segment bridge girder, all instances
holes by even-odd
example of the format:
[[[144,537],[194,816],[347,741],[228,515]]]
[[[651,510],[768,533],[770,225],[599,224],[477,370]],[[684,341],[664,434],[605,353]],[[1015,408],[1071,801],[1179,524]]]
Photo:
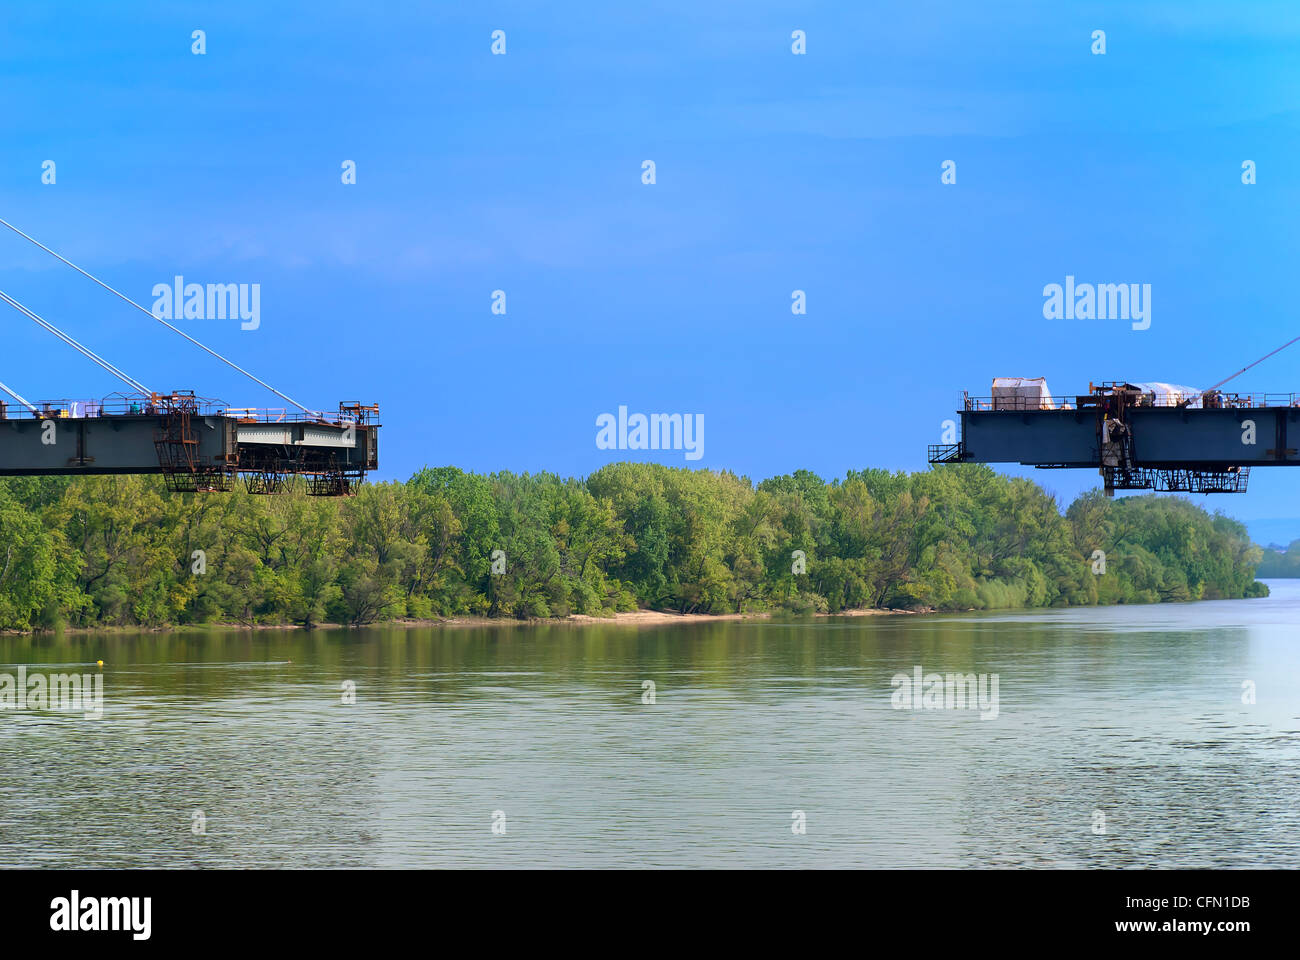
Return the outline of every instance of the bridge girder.
[[[353,492],[366,473],[377,468],[377,423],[294,419],[270,421],[254,417],[169,408],[146,411],[76,416],[76,406],[49,408],[15,417],[10,410],[0,416],[0,476],[60,476],[128,474],[163,474],[172,489],[180,491],[217,491],[229,489],[239,474],[262,478],[249,489],[273,493],[283,488],[285,477],[308,477],[310,492],[322,495],[343,495]]]

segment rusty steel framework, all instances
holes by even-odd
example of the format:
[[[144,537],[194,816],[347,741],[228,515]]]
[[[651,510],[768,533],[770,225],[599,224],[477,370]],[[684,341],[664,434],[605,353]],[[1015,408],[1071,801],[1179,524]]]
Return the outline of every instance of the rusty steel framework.
[[[162,411],[154,440],[160,466],[167,488],[174,492],[227,492],[232,489],[237,470],[237,460],[233,463],[228,459],[205,459],[201,453],[199,441],[194,429],[193,420],[199,411],[198,401],[192,392],[172,394],[160,407]]]
[[[236,470],[245,476],[246,490],[256,494],[275,494],[286,489],[292,476],[306,477],[308,495],[327,497],[350,496],[364,481],[369,459],[358,460],[342,455],[340,450],[319,446],[269,444],[257,447],[247,443],[238,450]],[[354,448],[359,441],[364,443],[373,438],[377,426],[378,406],[353,403],[340,403],[336,423],[343,426],[343,438],[347,446]],[[273,422],[290,424],[310,422],[301,416],[282,412]],[[254,415],[240,421],[251,424],[262,423]]]
[[[1103,467],[1104,488],[1112,490],[1148,490],[1156,492],[1184,492],[1201,494],[1246,492],[1248,486],[1250,467],[1241,466],[1215,470],[1136,468],[1126,470],[1114,467]]]

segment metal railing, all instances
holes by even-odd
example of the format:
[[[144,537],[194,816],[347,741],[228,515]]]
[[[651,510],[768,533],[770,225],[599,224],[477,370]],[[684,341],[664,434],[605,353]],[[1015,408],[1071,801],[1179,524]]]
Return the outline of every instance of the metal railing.
[[[121,416],[158,415],[180,406],[172,397],[158,397],[113,395],[102,399],[60,399],[33,403],[34,410],[17,403],[0,402],[0,419],[86,419]],[[222,404],[218,401],[187,397],[186,404],[194,415],[220,415]]]
[[[1212,409],[1216,408],[1239,409],[1300,406],[1300,395],[1293,393],[1252,393],[1240,394],[1196,395],[1191,404],[1196,408]],[[963,393],[963,409],[967,411],[1018,410],[1076,410],[1076,402],[1073,398],[1064,400],[1056,399],[1046,403],[1036,398],[1008,397],[974,397]],[[1144,394],[1132,406],[1141,407],[1174,407],[1185,406],[1188,398],[1181,396]],[[1102,400],[1111,394],[1093,394],[1098,400]]]
[[[963,409],[968,411],[991,410],[1073,410],[1075,405],[1070,401],[1054,399],[1046,403],[1039,398],[1013,397],[973,397],[963,393]]]
[[[962,458],[962,444],[960,442],[949,444],[932,444],[927,447],[927,461],[932,464],[940,464],[960,462]]]
[[[199,397],[186,393],[176,393],[168,395],[138,396],[114,394],[102,399],[62,399],[50,401],[33,402],[34,410],[15,402],[0,402],[0,420],[93,419],[130,416],[158,416],[174,411],[184,410],[192,416],[216,416],[233,418],[243,422],[288,423],[373,424],[378,420],[378,405],[342,404],[337,412],[314,416],[281,408],[233,408],[219,400]]]

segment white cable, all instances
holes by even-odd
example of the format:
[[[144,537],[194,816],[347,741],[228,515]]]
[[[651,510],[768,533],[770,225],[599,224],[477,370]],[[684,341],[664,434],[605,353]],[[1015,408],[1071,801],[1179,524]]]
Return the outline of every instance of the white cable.
[[[0,290],[0,300],[10,305],[72,347],[136,390],[147,395],[153,392],[142,384],[71,337],[52,324],[40,317],[4,292]]]
[[[40,317],[4,292],[0,290],[0,300],[12,306],[88,358],[136,390],[147,395],[154,392],[61,330],[45,319]]]
[[[1214,390],[1260,363],[1300,340],[1300,335],[1288,341],[1281,346],[1266,354],[1230,376],[1220,381],[1213,386],[1202,391],[1198,396],[1201,396]]]
[[[40,413],[37,408],[2,382],[0,382],[0,389],[17,401],[27,407],[30,412],[37,415]]]
[[[119,298],[162,324],[192,343],[267,389],[289,403],[315,418],[324,419],[323,413],[308,408],[270,385],[210,348],[167,321],[89,273],[1,218],[0,224],[16,233],[72,268]]]

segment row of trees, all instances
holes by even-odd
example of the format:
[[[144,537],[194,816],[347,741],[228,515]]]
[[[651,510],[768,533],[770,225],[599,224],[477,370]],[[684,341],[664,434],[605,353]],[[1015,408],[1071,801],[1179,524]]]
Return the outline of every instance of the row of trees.
[[[452,467],[421,470],[408,481],[368,485],[346,500],[314,499],[297,492],[280,496],[168,494],[153,477],[0,480],[0,630],[114,624],[369,622],[399,617],[604,615],[640,607],[710,613],[774,610],[834,612],[857,607],[984,609],[1253,596],[1267,591],[1253,579],[1260,555],[1241,524],[1177,498],[1082,496],[1062,515],[1055,500],[1031,481],[1001,477],[985,466],[949,467],[912,475],[868,469],[829,483],[805,470],[754,484],[731,473],[619,462],[580,481],[551,475],[471,474]]]
[[[1272,543],[1263,549],[1257,573],[1258,577],[1267,579],[1274,578],[1300,578],[1300,540],[1293,541],[1285,548]]]

